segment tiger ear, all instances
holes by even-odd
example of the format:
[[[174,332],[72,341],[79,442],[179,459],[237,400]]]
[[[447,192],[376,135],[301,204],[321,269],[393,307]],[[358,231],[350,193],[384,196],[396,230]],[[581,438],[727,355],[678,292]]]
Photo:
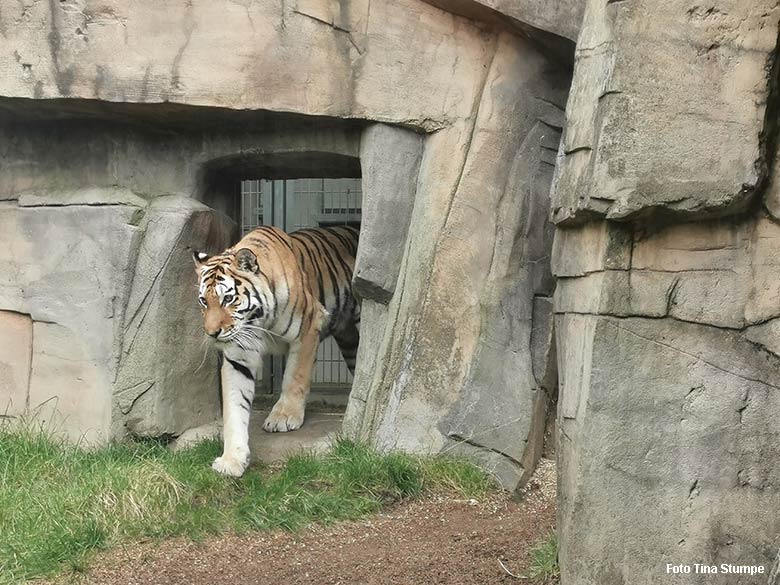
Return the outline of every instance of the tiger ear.
[[[248,272],[257,272],[258,268],[257,257],[249,248],[240,248],[235,255],[235,259],[238,269]]]
[[[196,267],[196,269],[200,269],[205,262],[210,258],[207,254],[193,250],[192,253],[192,257]]]

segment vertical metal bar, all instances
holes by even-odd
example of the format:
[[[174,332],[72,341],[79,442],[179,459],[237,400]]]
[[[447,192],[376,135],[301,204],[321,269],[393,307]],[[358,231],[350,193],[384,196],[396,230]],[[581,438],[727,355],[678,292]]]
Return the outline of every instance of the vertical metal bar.
[[[240,223],[243,236],[243,233],[245,222],[245,209],[243,204],[245,199],[245,181],[242,181],[240,185],[241,197],[241,204],[242,202],[241,208]]]
[[[270,183],[270,187],[273,195],[272,200],[272,214],[268,224],[269,225],[277,226],[280,221],[279,216],[280,218],[279,206],[280,208],[279,198],[280,196],[277,187],[277,181],[272,180],[268,183]]]

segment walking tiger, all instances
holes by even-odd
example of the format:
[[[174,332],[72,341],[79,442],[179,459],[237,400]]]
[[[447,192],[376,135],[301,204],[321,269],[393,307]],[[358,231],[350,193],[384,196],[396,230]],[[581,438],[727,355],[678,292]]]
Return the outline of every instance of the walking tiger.
[[[221,369],[223,421],[223,453],[211,465],[218,473],[240,477],[249,463],[248,427],[256,380],[260,375],[263,355],[287,355],[287,363],[283,378],[281,395],[262,426],[267,432],[285,432],[300,428],[304,420],[305,405],[319,342],[332,334],[349,369],[353,373],[359,338],[360,306],[352,292],[351,282],[360,231],[348,226],[302,229],[289,234],[276,227],[262,226],[249,233],[234,246],[215,256],[192,252],[199,278],[199,300],[203,315],[205,333],[214,338],[223,357]]]

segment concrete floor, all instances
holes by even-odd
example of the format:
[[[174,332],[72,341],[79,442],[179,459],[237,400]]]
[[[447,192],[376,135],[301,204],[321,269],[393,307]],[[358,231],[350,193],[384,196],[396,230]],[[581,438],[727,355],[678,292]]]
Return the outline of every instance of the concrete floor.
[[[331,439],[341,432],[343,418],[343,412],[323,412],[311,411],[307,412],[303,426],[296,431],[281,433],[267,433],[261,428],[269,410],[253,410],[250,422],[250,449],[252,460],[270,463],[284,459],[290,455],[302,451],[321,451],[326,449]]]
[[[262,428],[265,419],[279,395],[264,394],[258,393],[255,398],[249,426],[251,460],[271,463],[285,459],[291,454],[303,451],[321,451],[327,448],[331,439],[341,432],[348,394],[344,389],[315,388],[309,395],[304,425],[296,431],[283,433],[267,433]],[[170,446],[173,451],[189,447],[202,440],[215,437],[221,434],[221,421],[217,421],[187,431],[173,441]]]

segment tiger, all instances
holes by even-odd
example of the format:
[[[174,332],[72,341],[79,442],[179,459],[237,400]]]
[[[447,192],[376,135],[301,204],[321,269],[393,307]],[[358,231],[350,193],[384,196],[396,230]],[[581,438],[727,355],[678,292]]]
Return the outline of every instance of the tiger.
[[[360,305],[352,290],[351,284],[360,230],[350,226],[307,228],[288,233],[274,226],[261,226],[249,233],[231,248],[212,256],[196,251],[192,253],[198,278],[199,301],[205,333],[212,338],[221,354],[221,376],[223,435],[223,453],[213,461],[212,468],[220,474],[241,477],[249,464],[248,426],[255,390],[255,380],[260,376],[263,357],[267,355],[287,355],[280,396],[264,422],[263,429],[268,432],[294,431],[303,425],[306,401],[319,342],[333,335],[350,372],[354,374],[359,339]]]

